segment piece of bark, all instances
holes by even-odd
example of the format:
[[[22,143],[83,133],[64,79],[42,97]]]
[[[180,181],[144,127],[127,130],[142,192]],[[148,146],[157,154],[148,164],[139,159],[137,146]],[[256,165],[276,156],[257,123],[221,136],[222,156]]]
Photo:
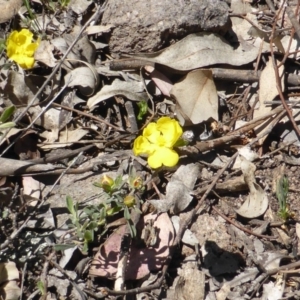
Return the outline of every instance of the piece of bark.
[[[225,33],[230,26],[230,21],[228,15],[228,5],[223,0],[204,0],[200,1],[196,0],[166,0],[162,1],[152,0],[109,0],[103,14],[102,25],[113,25],[112,32],[107,35],[110,52],[115,53],[152,52],[167,46],[175,40],[181,39],[191,33],[202,31],[207,31],[221,33]]]
[[[0,166],[1,164],[0,172],[0,176],[5,176],[20,175],[26,173],[33,173],[45,171],[53,170],[56,168],[52,165],[48,164],[36,164],[26,161],[22,161],[5,158],[0,158]]]

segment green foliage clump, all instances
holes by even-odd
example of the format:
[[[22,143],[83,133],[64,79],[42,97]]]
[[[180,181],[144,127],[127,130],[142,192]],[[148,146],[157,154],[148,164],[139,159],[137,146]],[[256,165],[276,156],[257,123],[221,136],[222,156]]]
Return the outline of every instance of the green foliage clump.
[[[134,168],[131,168],[127,179],[123,180],[122,176],[118,176],[114,179],[106,175],[101,178],[100,182],[94,183],[94,185],[101,188],[106,196],[106,200],[97,205],[89,205],[85,207],[80,211],[79,208],[79,203],[74,203],[71,197],[67,196],[66,201],[66,205],[70,215],[70,222],[69,227],[75,231],[76,235],[76,242],[68,245],[56,245],[55,250],[62,250],[77,245],[83,253],[88,253],[88,244],[94,241],[95,233],[102,229],[100,234],[104,234],[110,217],[122,212],[124,217],[127,221],[132,237],[136,237],[136,229],[131,220],[131,215],[130,210],[133,209],[140,213],[141,213],[137,205],[136,206],[137,200],[134,194],[134,192],[143,190],[143,182],[141,178],[137,176]]]
[[[278,180],[276,188],[276,195],[279,202],[279,209],[278,213],[279,215],[283,220],[284,221],[288,220],[291,216],[291,214],[287,200],[288,193],[289,187],[289,183],[288,178],[284,175]]]

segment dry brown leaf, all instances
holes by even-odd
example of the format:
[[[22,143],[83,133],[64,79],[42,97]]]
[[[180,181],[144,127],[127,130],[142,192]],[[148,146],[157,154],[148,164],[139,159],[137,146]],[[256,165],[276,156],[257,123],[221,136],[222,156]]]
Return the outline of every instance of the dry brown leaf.
[[[118,79],[115,79],[111,85],[105,85],[97,94],[90,98],[87,102],[88,108],[92,109],[99,103],[112,97],[117,95],[121,95],[127,98],[128,99],[135,101],[142,101],[146,99],[147,99],[147,95],[144,91],[144,86],[142,82],[133,81],[125,82],[127,81],[122,81]]]
[[[211,118],[218,120],[218,97],[216,88],[213,79],[211,70],[196,70],[189,73],[180,81],[174,85],[171,91],[171,94],[177,102],[180,108],[176,112],[181,120],[188,118],[193,124],[197,124],[201,122],[205,121]]]
[[[32,164],[31,162],[27,161],[22,161],[11,159],[5,158],[1,158],[0,156],[0,166],[1,164],[0,172],[0,176],[10,176],[18,174],[22,174],[26,172],[33,172],[31,173],[37,172],[46,171],[55,169],[55,167],[50,164],[44,165],[46,164]]]
[[[78,129],[72,130],[64,130],[60,132],[58,140],[58,143],[48,143],[44,145],[42,143],[40,146],[43,150],[50,149],[63,148],[69,146],[78,141],[88,133],[88,130],[87,130],[79,128]],[[46,135],[48,134],[46,131]]]
[[[88,64],[88,66],[86,67],[80,67],[76,68],[67,74],[64,79],[65,79],[66,84],[70,87],[78,86],[81,93],[85,96],[90,96],[93,94],[99,83],[98,73],[92,65]]]
[[[8,78],[7,83],[4,89],[4,95],[15,105],[27,105],[28,103],[34,96],[38,90],[38,89],[29,76],[25,76],[25,75],[26,74],[13,71],[8,72]],[[39,101],[38,99],[33,103],[35,104]]]
[[[28,202],[30,206],[35,206],[40,198],[41,194],[41,183],[30,176],[24,176],[23,178],[22,176],[23,190],[23,195],[25,200],[34,200],[29,202]]]
[[[37,49],[34,54],[34,59],[44,64],[49,67],[54,67],[56,64],[56,60],[52,52],[54,50],[54,46],[49,43],[51,42],[47,41],[41,41],[38,48]]]
[[[270,105],[266,107],[265,101],[272,101],[278,94],[276,79],[276,78],[271,56],[268,61],[260,76],[259,83],[259,109],[254,111],[254,117],[252,118],[256,118],[261,116],[269,112],[272,108]],[[282,65],[279,69],[279,75],[281,79],[281,84],[283,92],[284,90],[284,79],[283,75],[284,71],[284,66]],[[276,64],[280,63],[276,59]]]
[[[258,49],[254,48],[248,51],[244,51],[240,48],[235,50],[229,43],[217,34],[200,32],[200,33],[190,34],[185,38],[169,47],[157,52],[149,54],[138,54],[134,56],[136,58],[161,64],[166,66],[169,68],[180,71],[187,71],[216,64],[226,64],[238,66],[249,63],[256,59],[258,53]]]
[[[273,65],[272,58],[270,58],[261,74],[259,81],[259,108],[254,110],[253,118],[258,118],[266,114],[272,110],[272,106],[264,103],[266,101],[272,101],[278,94],[275,74]],[[261,134],[269,129],[269,125],[274,119],[270,118],[256,128],[255,129],[255,134]],[[285,88],[284,83],[284,66],[282,65],[279,69],[279,74],[281,81],[282,91]],[[261,144],[267,137],[266,135],[264,138],[260,139]],[[276,64],[280,63],[276,59]]]
[[[5,263],[0,263],[0,298],[4,300],[18,300],[21,294],[21,290],[17,283],[19,281],[20,275],[18,270],[14,262],[9,262]]]
[[[249,188],[250,192],[246,200],[240,208],[236,210],[238,214],[246,218],[256,218],[264,214],[268,207],[268,198],[266,193],[256,182],[254,173],[256,169],[255,165],[244,158],[240,155],[241,161],[241,169],[243,173],[245,182],[246,182]]]
[[[88,35],[99,34],[110,32],[110,30],[111,30],[113,26],[111,25],[94,25],[92,26],[88,26],[86,30],[85,31]]]
[[[195,164],[181,165],[177,170],[172,176],[170,181],[167,185],[166,190],[166,199],[154,200],[148,200],[148,202],[156,208],[158,212],[166,212],[170,210],[175,214],[182,212],[189,205],[193,198],[191,194],[194,187],[196,181],[199,175],[199,167]]]

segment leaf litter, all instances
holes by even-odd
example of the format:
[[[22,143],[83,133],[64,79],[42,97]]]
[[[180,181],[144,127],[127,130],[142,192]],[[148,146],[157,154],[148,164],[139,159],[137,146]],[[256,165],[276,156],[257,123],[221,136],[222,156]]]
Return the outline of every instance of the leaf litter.
[[[216,14],[202,23],[210,23],[210,29],[193,31],[193,24],[183,25],[185,19],[178,19],[178,28],[186,27],[182,36],[172,26],[153,43],[148,24],[133,34],[141,34],[139,42],[130,49],[157,49],[146,53],[128,53],[128,43],[116,45],[115,38],[121,28],[128,28],[128,19],[121,17],[118,24],[101,23],[102,12],[106,17],[114,10],[113,0],[96,2],[72,1],[27,2],[22,6],[18,1],[0,2],[0,7],[7,17],[1,17],[0,118],[0,188],[1,212],[0,249],[2,282],[0,293],[3,299],[62,299],[93,299],[131,296],[135,299],[299,299],[299,203],[298,199],[299,165],[299,72],[297,67],[299,55],[299,3],[267,2],[266,6],[235,0],[221,6],[227,8],[222,17]],[[164,147],[180,155],[177,166],[152,169],[146,164],[150,148],[136,157],[132,151],[134,140],[143,133],[144,143],[150,140],[157,152],[162,139],[153,128],[156,121],[165,116],[178,120],[185,132],[171,147],[164,136]],[[32,68],[24,69],[19,64],[26,53],[17,53],[25,44],[10,45],[19,57],[8,56],[6,45],[10,33],[25,28],[34,34],[33,40],[26,43],[39,43]],[[190,7],[184,0],[167,5]],[[142,10],[144,5],[136,5],[137,14],[150,14]],[[171,132],[169,128],[163,126],[162,133]]]

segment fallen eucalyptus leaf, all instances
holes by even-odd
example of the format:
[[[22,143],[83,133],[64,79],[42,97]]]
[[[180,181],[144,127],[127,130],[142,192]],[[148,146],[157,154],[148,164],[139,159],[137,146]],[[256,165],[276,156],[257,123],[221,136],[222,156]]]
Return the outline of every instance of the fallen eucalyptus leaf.
[[[265,192],[256,182],[254,173],[256,169],[255,165],[246,159],[240,156],[241,160],[241,169],[243,173],[245,182],[246,182],[249,188],[250,192],[246,200],[240,208],[236,210],[238,214],[246,218],[256,218],[264,214],[267,209],[268,205],[268,198]]]
[[[30,172],[34,173],[37,172],[41,172],[45,171],[54,170],[55,168],[53,165],[49,164],[34,164],[29,161],[23,161],[5,158],[0,158],[0,163],[1,167],[0,172],[0,176],[10,176],[20,174],[24,174],[25,172],[29,173]]]
[[[217,34],[201,32],[200,33],[190,34],[185,38],[169,47],[157,52],[149,54],[138,54],[133,57],[135,58],[161,64],[166,66],[169,68],[180,71],[187,71],[216,64],[226,64],[238,66],[250,63],[257,58],[259,50],[253,47],[250,51],[244,51],[240,48],[235,50],[228,42]]]
[[[193,198],[191,195],[191,192],[194,186],[199,174],[199,169],[197,165],[193,164],[190,164],[185,166],[180,166],[177,171],[173,175],[170,181],[167,185],[166,190],[166,199],[160,200],[148,200],[148,202],[156,208],[158,212],[166,212],[170,209],[172,213],[176,214],[182,211],[189,205]]]
[[[114,96],[119,95],[123,96],[130,100],[137,101],[141,101],[147,99],[147,95],[144,91],[144,86],[141,82],[133,81],[125,82],[127,81],[122,81],[118,79],[115,79],[111,85],[105,85],[97,94],[90,98],[87,102],[87,104],[90,109],[94,108],[94,106],[103,101]]]
[[[262,72],[260,76],[259,83],[259,108],[256,110],[254,110],[254,114],[253,118],[257,118],[262,116],[272,110],[272,106],[266,106],[265,101],[272,101],[278,94],[277,86],[274,68],[273,63],[271,58],[270,58]],[[282,65],[278,70],[281,81],[282,90],[284,91],[284,79],[283,75],[284,71],[284,66]],[[278,63],[277,59],[275,63]]]
[[[194,246],[199,243],[199,242],[197,238],[193,232],[189,229],[186,229],[183,235],[182,240],[183,243],[188,245],[192,247],[196,247]],[[173,225],[176,232],[177,233],[178,233],[180,226],[180,218],[181,217],[173,215],[171,219]]]
[[[21,295],[21,290],[18,284],[20,276],[19,272],[14,262],[8,262],[6,263],[0,263],[0,298],[4,300],[18,300]]]
[[[257,27],[252,26],[247,33],[253,37],[258,37],[262,40],[267,43],[270,43],[270,40],[271,32],[267,32]],[[283,55],[285,52],[285,50],[281,42],[281,38],[283,37],[275,33],[275,37],[273,38],[273,42],[274,44]]]
[[[196,70],[189,73],[181,80],[174,85],[170,92],[174,99],[176,100],[179,107],[176,108],[176,114],[186,121],[189,125],[191,120],[192,124],[197,124],[211,118],[218,120],[218,97],[216,88],[213,79],[211,70]],[[187,117],[190,120],[186,120]]]
[[[90,96],[93,94],[99,83],[98,74],[94,67],[92,65],[88,64],[87,65],[89,66],[85,67],[79,67],[75,69],[70,72],[65,76],[65,80],[66,84],[70,87],[78,86],[81,93],[85,96]]]
[[[26,75],[15,71],[9,71],[8,75],[8,79],[6,84],[4,88],[4,96],[8,98],[14,105],[27,105],[29,101],[33,98],[38,90],[37,86],[33,81],[30,76],[24,76]],[[33,103],[35,104],[39,101],[38,99]]]
[[[38,48],[37,49],[34,54],[34,59],[44,64],[49,67],[53,67],[55,66],[57,61],[54,57],[53,53],[54,47],[49,41],[41,41]]]
[[[61,131],[58,138],[58,143],[52,143],[40,144],[39,146],[43,149],[50,149],[63,148],[71,145],[76,142],[77,142],[88,133],[88,130],[77,128],[77,129],[70,131],[72,130],[65,131]],[[45,138],[52,134],[48,132],[44,132],[43,135]]]
[[[103,33],[107,33],[110,32],[113,27],[111,24],[109,25],[94,25],[88,26],[86,30],[84,31],[89,35],[97,34],[99,35]]]

